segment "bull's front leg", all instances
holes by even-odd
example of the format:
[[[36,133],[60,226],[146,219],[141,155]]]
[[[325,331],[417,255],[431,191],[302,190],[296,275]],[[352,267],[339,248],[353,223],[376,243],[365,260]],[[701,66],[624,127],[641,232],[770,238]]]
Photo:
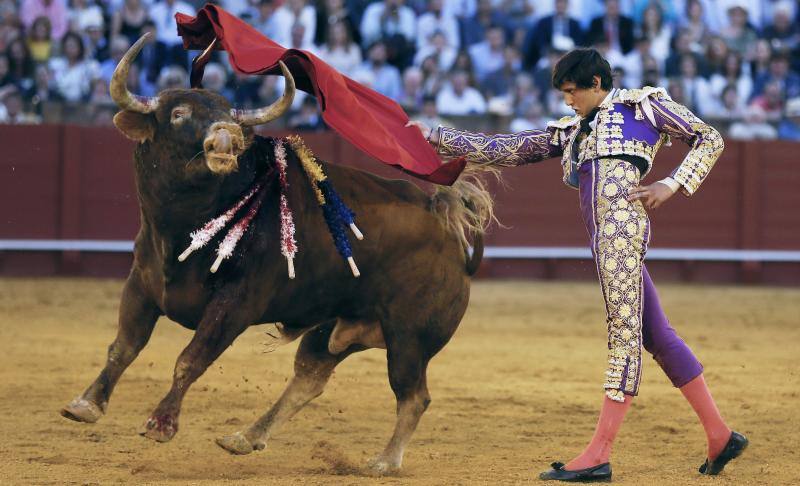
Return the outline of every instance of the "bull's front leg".
[[[137,272],[132,272],[126,282],[122,295],[120,306],[117,336],[108,349],[106,365],[94,382],[79,396],[60,411],[61,415],[69,419],[82,422],[93,423],[100,419],[105,412],[111,393],[124,371],[134,360],[147,343],[151,335],[160,311],[154,302],[146,296],[140,277]]]
[[[240,304],[233,298],[215,298],[207,307],[203,317],[191,341],[178,357],[174,371],[173,382],[170,390],[143,425],[139,435],[161,442],[167,442],[177,433],[180,410],[183,399],[190,385],[196,381],[214,361],[246,328],[248,324],[246,320],[233,317],[231,310]]]

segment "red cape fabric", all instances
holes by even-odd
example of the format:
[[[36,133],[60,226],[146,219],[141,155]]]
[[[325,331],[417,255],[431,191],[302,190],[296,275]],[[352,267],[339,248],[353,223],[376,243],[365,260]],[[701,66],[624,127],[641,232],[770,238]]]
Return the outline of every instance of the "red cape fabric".
[[[279,59],[285,63],[294,77],[297,88],[316,96],[326,123],[343,137],[364,152],[379,160],[420,178],[437,184],[450,185],[458,178],[466,163],[462,158],[443,165],[436,152],[425,140],[416,127],[405,127],[409,117],[395,101],[346,77],[308,51],[293,49],[286,49],[263,35],[251,26],[219,7],[208,4],[194,17],[178,13],[175,18],[186,49],[205,49],[215,37],[227,52],[233,69],[246,74],[280,74]]]

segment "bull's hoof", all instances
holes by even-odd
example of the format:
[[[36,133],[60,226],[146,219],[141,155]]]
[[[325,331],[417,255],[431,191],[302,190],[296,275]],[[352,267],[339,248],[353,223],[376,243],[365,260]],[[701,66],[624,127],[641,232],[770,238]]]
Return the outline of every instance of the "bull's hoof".
[[[104,407],[103,407],[81,397],[78,397],[73,400],[59,412],[65,418],[79,422],[94,423],[98,421],[104,414]]]
[[[386,476],[397,475],[401,469],[401,464],[379,457],[369,461],[367,465],[370,473],[379,476]]]
[[[245,455],[257,450],[263,450],[267,445],[261,441],[257,441],[253,443],[248,440],[243,433],[237,432],[233,434],[220,437],[215,440],[216,444],[225,450],[232,454],[241,455]]]
[[[153,416],[149,417],[140,430],[139,434],[147,438],[160,442],[167,442],[172,439],[177,432],[178,428],[177,420],[168,415],[158,416]]]

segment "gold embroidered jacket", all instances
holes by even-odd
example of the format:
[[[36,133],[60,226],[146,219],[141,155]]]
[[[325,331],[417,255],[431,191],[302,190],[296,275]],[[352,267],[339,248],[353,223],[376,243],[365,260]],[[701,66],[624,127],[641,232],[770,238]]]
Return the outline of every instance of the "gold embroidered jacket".
[[[576,143],[581,116],[565,117],[549,124],[545,130],[532,130],[511,134],[486,135],[443,127],[439,129],[438,153],[447,156],[462,156],[472,162],[511,166],[533,163],[546,159],[561,156],[565,183],[577,188],[576,168],[586,161],[598,158],[625,155],[641,157],[647,164],[647,173],[659,148],[672,137],[682,140],[690,146],[690,151],[670,176],[681,185],[681,191],[687,195],[693,194],[703,182],[724,148],[722,137],[717,130],[702,121],[684,106],[671,100],[663,88],[646,87],[632,90],[617,90],[612,97],[601,105],[595,119],[596,128]]]

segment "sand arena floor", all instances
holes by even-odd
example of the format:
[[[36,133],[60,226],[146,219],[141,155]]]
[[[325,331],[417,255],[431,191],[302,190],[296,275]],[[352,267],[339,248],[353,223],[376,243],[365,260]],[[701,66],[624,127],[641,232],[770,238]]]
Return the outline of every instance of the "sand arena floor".
[[[568,459],[579,451],[592,432],[602,393],[599,387],[605,359],[603,309],[598,289],[592,284],[480,282],[474,285],[471,307],[450,345],[430,363],[429,384],[433,401],[407,450],[402,474],[388,478],[367,477],[363,465],[384,446],[393,428],[395,401],[387,382],[384,351],[372,350],[355,355],[340,365],[324,394],[306,408],[269,442],[266,450],[246,456],[230,456],[213,443],[215,437],[238,430],[262,414],[278,396],[290,376],[296,342],[265,355],[266,327],[250,328],[193,387],[185,400],[179,433],[170,443],[158,444],[137,436],[138,428],[169,387],[175,358],[192,333],[162,318],[149,344],[119,383],[105,417],[92,426],[63,419],[57,411],[94,379],[104,363],[106,348],[114,337],[121,281],[66,279],[0,279],[0,408],[5,419],[0,422],[0,484],[414,484],[519,484],[531,482],[554,459]],[[662,285],[659,289],[670,319],[706,365],[708,380],[723,412],[733,426],[751,438],[750,449],[717,478],[699,476],[696,471],[704,456],[704,434],[689,406],[669,383],[652,359],[646,358],[642,387],[618,439],[613,461],[616,484],[800,484],[800,399],[800,289]]]

